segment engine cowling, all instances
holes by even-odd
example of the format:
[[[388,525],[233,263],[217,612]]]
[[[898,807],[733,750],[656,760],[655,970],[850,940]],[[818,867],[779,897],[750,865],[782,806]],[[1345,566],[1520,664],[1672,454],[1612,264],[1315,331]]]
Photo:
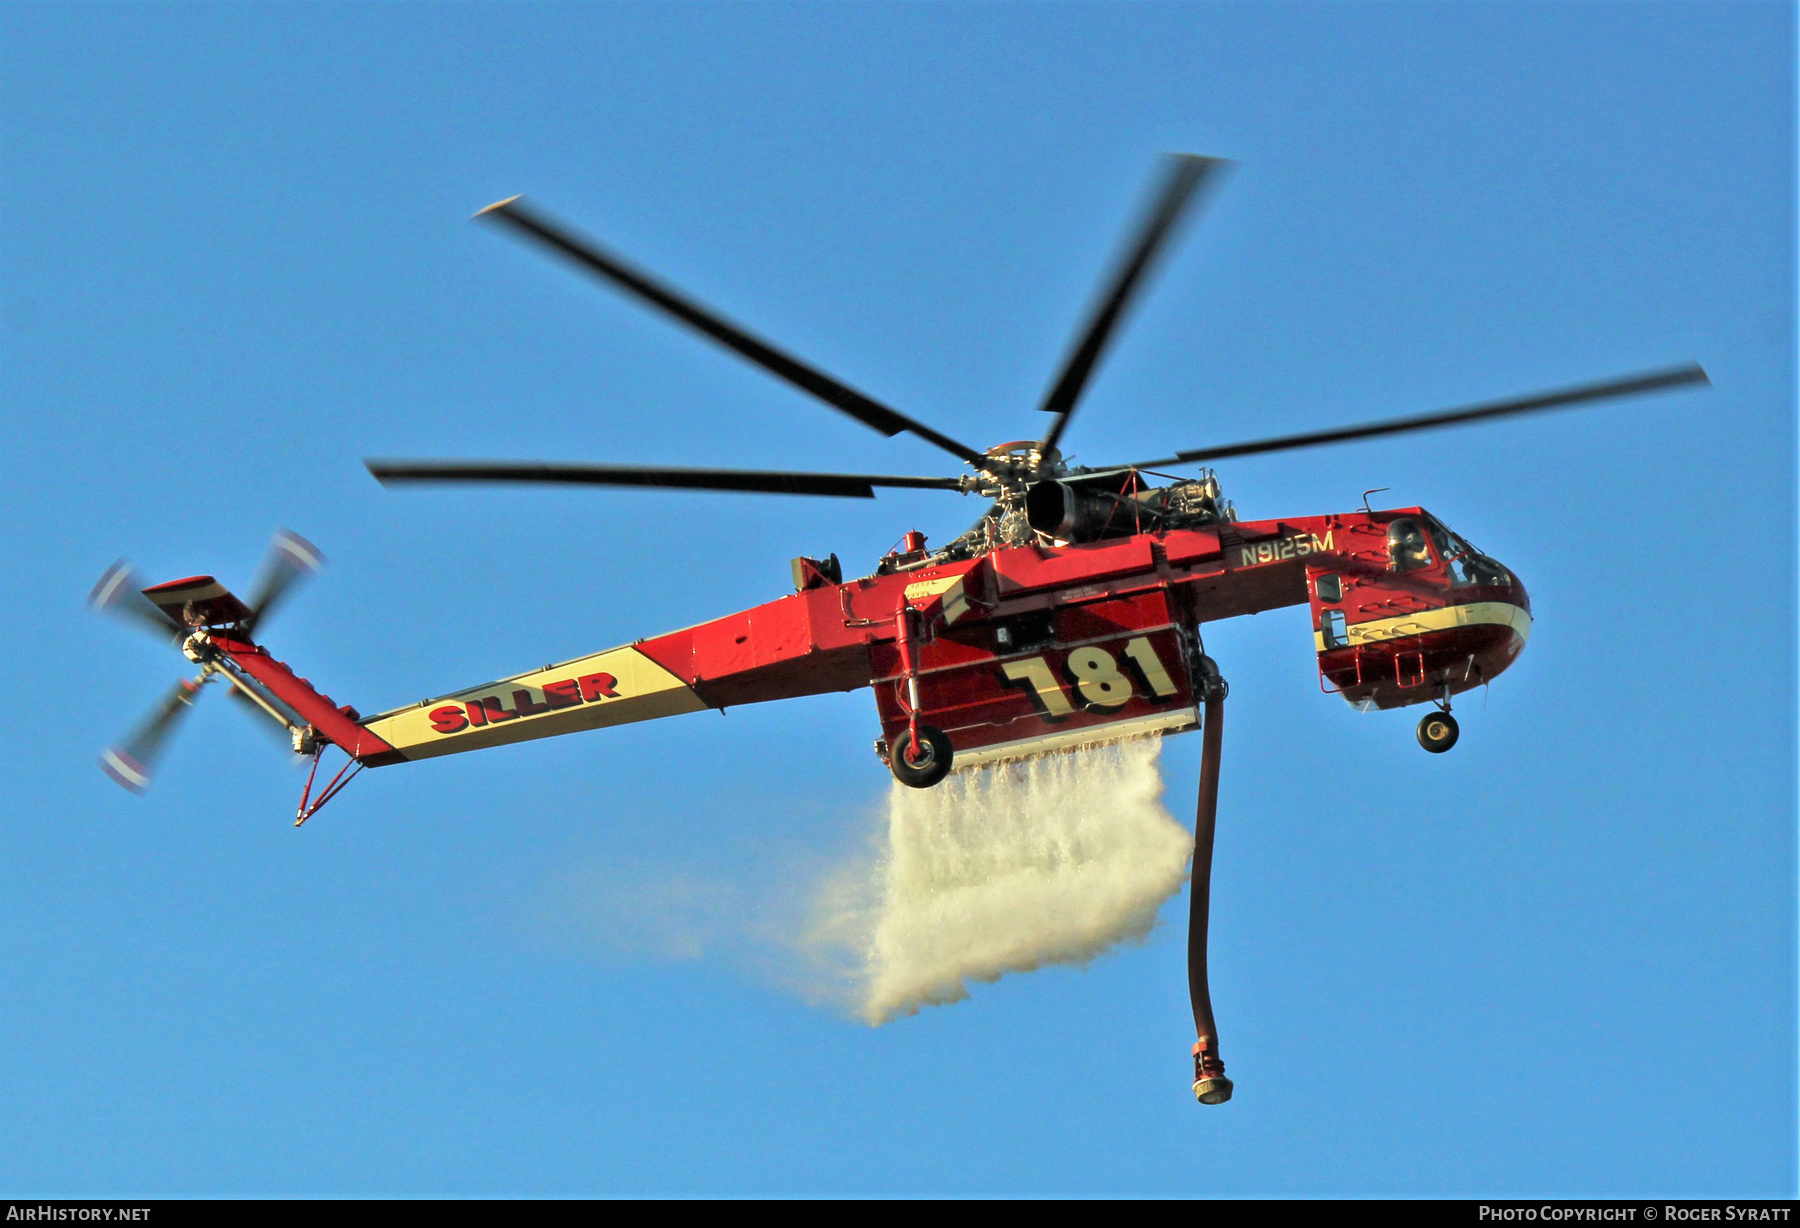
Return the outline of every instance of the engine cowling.
[[[1058,540],[1076,542],[1097,540],[1106,534],[1113,520],[1117,520],[1121,501],[1117,497],[1089,492],[1059,480],[1043,480],[1034,483],[1027,489],[1025,506],[1028,522],[1033,530]]]

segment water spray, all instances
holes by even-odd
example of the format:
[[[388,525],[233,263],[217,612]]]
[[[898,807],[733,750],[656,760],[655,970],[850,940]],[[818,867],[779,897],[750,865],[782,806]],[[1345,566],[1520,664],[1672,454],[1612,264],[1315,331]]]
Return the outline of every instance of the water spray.
[[[812,921],[810,946],[836,963],[847,1007],[873,1025],[968,997],[969,985],[1055,964],[1081,966],[1122,943],[1147,937],[1163,904],[1181,889],[1192,847],[1189,834],[1163,807],[1159,737],[1147,736],[954,773],[931,790],[891,787],[880,848],[827,883]]]

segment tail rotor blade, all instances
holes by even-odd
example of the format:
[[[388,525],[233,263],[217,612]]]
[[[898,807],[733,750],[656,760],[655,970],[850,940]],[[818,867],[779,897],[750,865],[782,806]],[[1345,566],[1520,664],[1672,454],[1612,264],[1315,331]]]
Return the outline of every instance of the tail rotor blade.
[[[134,792],[141,792],[148,786],[155,764],[181,719],[192,705],[206,678],[202,674],[198,679],[184,679],[153,709],[148,717],[122,742],[106,750],[100,757],[101,769],[117,783]]]
[[[180,641],[184,629],[178,627],[152,602],[141,591],[144,586],[141,578],[125,559],[120,559],[106,570],[89,594],[88,603],[91,608],[122,619],[149,631],[164,642],[175,643]]]
[[[245,628],[252,632],[285,597],[297,582],[319,570],[325,559],[315,546],[297,534],[284,529],[275,533],[248,605],[252,612]]]

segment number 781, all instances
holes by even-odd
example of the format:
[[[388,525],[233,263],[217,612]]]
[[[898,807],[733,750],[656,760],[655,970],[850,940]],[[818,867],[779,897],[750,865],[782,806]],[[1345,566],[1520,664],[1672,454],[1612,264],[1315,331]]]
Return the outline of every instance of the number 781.
[[[1064,667],[1086,708],[1091,709],[1113,709],[1126,703],[1134,693],[1133,683],[1120,669],[1114,654],[1099,646],[1085,646],[1070,651]],[[1039,656],[1003,662],[1002,672],[1007,681],[1029,685],[1045,715],[1053,719],[1071,715],[1075,708],[1044,656]],[[1159,699],[1177,694],[1177,689],[1148,638],[1141,636],[1128,640],[1123,653],[1140,674],[1150,693]]]

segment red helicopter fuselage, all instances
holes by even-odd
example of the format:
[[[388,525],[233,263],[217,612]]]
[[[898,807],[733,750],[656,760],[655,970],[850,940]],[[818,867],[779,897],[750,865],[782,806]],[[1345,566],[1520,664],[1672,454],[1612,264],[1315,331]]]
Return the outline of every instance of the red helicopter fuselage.
[[[506,460],[365,460],[383,484],[525,484],[872,499],[878,489],[941,490],[993,500],[976,526],[933,553],[915,531],[868,576],[844,581],[837,560],[794,559],[795,593],[741,612],[364,718],[326,696],[254,642],[263,620],[296,579],[318,568],[318,552],[296,534],[278,533],[263,579],[245,603],[206,575],[143,589],[122,559],[104,574],[89,599],[176,641],[201,673],[179,682],[138,730],[102,755],[103,769],[129,789],[146,787],[154,759],[204,684],[224,677],[232,693],[281,728],[317,771],[322,748],[336,744],[353,759],[314,798],[310,776],[294,820],[302,824],[366,766],[386,765],[690,712],[871,687],[881,727],[875,748],[902,784],[928,788],[957,768],[1205,725],[1196,815],[1187,963],[1195,1027],[1193,1094],[1204,1104],[1230,1100],[1206,980],[1207,909],[1226,685],[1201,643],[1209,623],[1291,605],[1308,605],[1321,688],[1364,710],[1433,703],[1417,727],[1421,747],[1442,754],[1458,741],[1451,697],[1499,676],[1520,655],[1531,629],[1530,601],[1516,576],[1415,506],[1324,515],[1240,522],[1211,473],[1172,479],[1199,464],[1517,417],[1707,383],[1696,363],[1443,411],[1177,451],[1163,458],[1092,468],[1065,464],[1060,446],[1092,376],[1179,224],[1228,165],[1215,157],[1170,156],[1038,408],[1047,416],[1035,437],[981,451],[803,361],[515,196],[478,213],[887,438],[906,433],[959,461],[956,476],[805,472]]]
[[[1126,535],[1083,544],[1001,547],[974,558],[937,563],[921,549],[887,556],[876,574],[837,583],[810,560],[796,560],[800,592],[708,622],[361,719],[341,710],[248,639],[224,630],[202,631],[208,644],[330,740],[370,767],[671,715],[870,687],[876,698],[882,756],[915,721],[943,732],[960,767],[1156,731],[1177,732],[1198,727],[1204,625],[1283,606],[1308,604],[1322,685],[1364,709],[1439,701],[1491,680],[1513,663],[1530,633],[1529,599],[1512,572],[1471,550],[1419,507],[1247,522]]]

